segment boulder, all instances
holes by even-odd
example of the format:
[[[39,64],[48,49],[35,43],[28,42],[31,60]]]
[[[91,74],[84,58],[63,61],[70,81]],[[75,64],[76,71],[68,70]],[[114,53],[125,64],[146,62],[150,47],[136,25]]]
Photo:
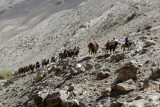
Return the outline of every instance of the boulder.
[[[76,71],[77,70],[80,72],[85,71],[85,68],[81,65],[83,64],[78,64],[80,63],[76,64],[75,69],[76,67]]]
[[[76,63],[76,69],[78,69],[82,68],[82,65],[78,63],[77,65]]]
[[[123,103],[118,101],[116,102],[112,102],[110,106],[111,107],[122,107]]]
[[[150,80],[145,80],[143,83],[143,87],[141,88],[145,88],[144,89],[149,87],[150,86],[149,81]]]
[[[147,53],[148,49],[148,48],[143,47],[141,51],[141,54],[143,54]]]
[[[97,80],[101,80],[106,78],[111,75],[110,74],[109,72],[105,72],[101,71],[97,73]]]
[[[44,76],[44,71],[41,71],[37,73],[35,80],[36,83],[42,80]]]
[[[156,87],[156,91],[160,93],[160,84],[157,84]]]
[[[60,107],[86,107],[83,103],[78,101],[79,100],[73,99],[71,100],[69,100],[65,102],[62,102],[62,106]]]
[[[138,100],[146,98],[143,96],[145,95],[137,95],[135,99]]]
[[[144,99],[140,99],[142,100],[135,100],[131,102],[123,102],[123,105],[121,106],[126,107],[155,107],[155,104]]]
[[[154,67],[150,70],[152,70],[151,78],[154,80],[158,78],[160,78],[160,67]]]
[[[62,99],[62,95],[65,100],[66,98],[66,94],[58,92],[54,92],[54,93],[48,95],[46,99],[44,100],[47,101],[42,103],[46,103],[46,107],[61,107],[62,100],[61,97]]]
[[[68,91],[73,91],[74,89],[74,85],[70,85],[72,86],[69,86]]]
[[[88,70],[92,69],[93,67],[93,65],[88,63],[85,65],[85,69]]]
[[[112,87],[113,90],[115,91],[119,91],[127,93],[127,92],[135,90],[136,88],[134,81],[131,79],[122,83],[120,83]]]
[[[145,42],[145,46],[148,47],[149,47],[156,44],[156,42],[152,40],[148,40]]]
[[[35,101],[33,102],[37,105],[35,106],[42,107],[87,107],[81,102],[80,102],[77,100],[73,98],[74,99],[70,99],[72,98],[68,92],[63,90],[59,90],[61,91],[56,91],[51,93],[45,92],[46,93],[39,91],[31,95],[31,98]]]
[[[118,62],[123,59],[125,58],[125,54],[115,54],[117,55],[112,55],[110,61],[113,62]]]
[[[43,105],[42,101],[43,103],[43,99],[40,94],[41,92],[36,90],[35,92],[34,92],[30,95],[28,96],[32,98],[30,99],[33,99],[35,104],[36,104],[36,106],[40,107],[44,106]]]
[[[0,102],[0,107],[4,107],[3,106]]]
[[[130,61],[132,62],[127,63],[119,69],[117,70],[119,74],[118,75],[118,80],[120,81],[124,81],[130,79],[135,79],[137,74],[138,74],[138,68],[139,70],[138,63],[137,65],[134,61]]]
[[[49,69],[48,67],[48,73],[50,73],[57,70],[58,67],[54,64],[53,63]]]
[[[109,87],[107,88],[101,92],[101,95],[105,97],[109,96],[111,91],[111,88]]]
[[[93,102],[92,106],[88,106],[91,107],[110,107],[111,103],[111,98],[109,97],[101,97],[100,99],[96,99],[94,103]]]
[[[142,51],[142,47],[138,46],[136,49],[135,53],[140,53]]]
[[[78,75],[80,72],[77,70],[73,68],[70,68],[70,73],[73,75]]]

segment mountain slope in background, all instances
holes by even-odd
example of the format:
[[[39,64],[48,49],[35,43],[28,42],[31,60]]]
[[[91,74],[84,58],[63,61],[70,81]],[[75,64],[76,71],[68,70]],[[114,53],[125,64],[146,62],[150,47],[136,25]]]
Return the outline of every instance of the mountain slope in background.
[[[42,0],[1,0],[0,3],[1,3],[0,8],[0,23],[1,38],[2,38],[1,42],[5,42],[9,40],[11,38],[15,36],[19,33],[28,29],[32,28],[45,19],[51,15],[57,12],[67,9],[75,8],[76,7],[85,0],[44,0],[46,1]]]

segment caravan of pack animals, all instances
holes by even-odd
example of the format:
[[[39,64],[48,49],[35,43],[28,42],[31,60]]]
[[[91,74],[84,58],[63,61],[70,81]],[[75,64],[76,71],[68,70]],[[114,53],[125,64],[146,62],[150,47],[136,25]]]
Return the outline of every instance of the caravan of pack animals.
[[[105,45],[105,46],[106,47],[101,49],[105,51],[105,55],[106,53],[107,55],[109,50],[111,54],[112,52],[114,53],[116,48],[117,48],[118,45],[121,45],[121,49],[122,50],[123,48],[123,52],[125,52],[127,47],[128,51],[130,51],[132,47],[135,47],[135,43],[128,40],[128,37],[125,38],[125,43],[123,44],[122,45],[117,41],[116,42],[115,37],[112,41],[108,41]],[[59,61],[57,60],[62,61],[64,59],[68,58],[72,59],[78,56],[80,48],[80,47],[75,46],[73,49],[70,49],[66,50],[66,49],[62,52],[59,53],[59,57],[54,56],[50,59],[50,63],[53,63]],[[37,71],[41,68],[39,67],[44,68],[46,68],[49,63],[49,59],[43,59],[41,63],[37,61],[36,64],[29,64],[28,66],[19,68],[18,73],[20,74],[24,74],[30,71],[33,72],[34,72],[34,69],[38,70]],[[96,55],[96,54],[98,51],[99,46],[97,42],[93,41],[95,42],[90,42],[88,45],[88,51],[89,55]]]

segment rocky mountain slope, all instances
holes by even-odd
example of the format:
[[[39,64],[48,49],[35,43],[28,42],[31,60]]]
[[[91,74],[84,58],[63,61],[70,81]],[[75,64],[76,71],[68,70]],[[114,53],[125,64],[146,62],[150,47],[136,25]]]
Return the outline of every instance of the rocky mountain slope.
[[[80,52],[77,58],[73,59],[67,59],[62,62],[59,62],[51,64],[46,68],[40,70],[33,73],[28,73],[14,77],[3,86],[0,92],[0,103],[3,105],[7,105],[12,107],[16,106],[31,107],[37,106],[44,107],[103,107],[128,107],[132,106],[143,107],[158,107],[160,104],[160,79],[160,68],[159,64],[160,60],[160,22],[159,13],[160,9],[159,7],[160,1],[144,0],[90,0],[73,9],[61,11],[52,15],[32,28],[20,33],[5,43],[0,44],[0,60],[1,58],[0,67],[2,69],[7,69],[16,70],[20,67],[39,61],[44,58],[49,58],[56,55],[65,49],[72,48],[75,46],[80,46]],[[126,36],[128,36],[129,40],[133,41],[136,45],[130,52],[124,52],[120,49],[121,45],[118,46],[115,53],[105,55],[102,49],[108,40],[112,40],[116,36],[117,41],[123,44]],[[100,46],[97,55],[90,57],[88,54],[87,44],[94,39]]]
[[[135,36],[132,32],[137,30],[139,26],[140,28],[147,24],[158,24],[157,22],[153,22],[153,20],[158,20],[159,14],[158,1],[154,1],[148,0],[144,1],[138,0],[128,1],[124,0],[118,1],[120,0],[111,0],[113,1],[107,0],[102,1],[94,0],[90,0],[84,3],[83,3],[76,8],[68,10],[61,11],[50,16],[45,19],[32,28],[19,33],[8,41],[0,45],[0,61],[1,59],[0,65],[0,69],[4,69],[17,70],[20,66],[25,66],[31,63],[42,60],[44,58],[49,58],[54,55],[56,55],[66,47],[70,47],[75,45],[79,45],[82,50],[82,55],[87,55],[86,49],[88,42],[95,38],[100,42],[100,47],[103,47],[106,41],[113,38],[115,36],[122,37],[131,34]],[[138,15],[131,21],[125,23],[126,18],[130,15],[136,11]]]

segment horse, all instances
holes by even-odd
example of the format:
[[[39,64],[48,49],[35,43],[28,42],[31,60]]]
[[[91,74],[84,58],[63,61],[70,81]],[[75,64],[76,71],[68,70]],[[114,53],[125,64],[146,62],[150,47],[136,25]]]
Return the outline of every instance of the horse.
[[[47,60],[48,59],[44,59],[43,61],[42,59],[41,65],[42,63],[42,67],[47,66],[49,63],[49,59]]]
[[[137,45],[133,42],[128,41],[128,44],[123,44],[121,47],[121,51],[123,48],[123,53],[125,50],[125,48],[128,48],[128,51],[131,51],[132,48],[136,46]]]
[[[40,64],[37,60],[36,65],[36,70],[39,70],[40,66]]]
[[[18,73],[21,74],[25,73],[25,69],[22,67],[18,69]]]
[[[80,48],[75,46],[73,49],[71,49],[70,53],[71,51],[71,57],[74,58],[76,56],[78,56]]]
[[[62,52],[60,52],[59,55],[59,60],[62,60],[64,57]]]
[[[108,41],[105,45],[106,50],[107,54],[109,49],[111,54],[112,51],[112,49],[114,54],[116,47],[117,49],[117,45],[120,44],[116,41],[110,41],[112,42]]]
[[[34,71],[35,65],[33,64],[29,64],[29,67],[32,72]]]
[[[90,56],[91,54],[92,56],[92,53],[96,54],[98,51],[99,45],[95,42],[90,42],[88,45],[89,52],[88,50]]]
[[[26,73],[27,72],[30,70],[29,66],[25,66],[27,67],[24,67]]]
[[[56,62],[57,62],[57,57],[52,57],[51,59],[51,63]]]
[[[79,46],[77,47],[75,47],[74,50],[74,56],[78,56],[80,48]]]

